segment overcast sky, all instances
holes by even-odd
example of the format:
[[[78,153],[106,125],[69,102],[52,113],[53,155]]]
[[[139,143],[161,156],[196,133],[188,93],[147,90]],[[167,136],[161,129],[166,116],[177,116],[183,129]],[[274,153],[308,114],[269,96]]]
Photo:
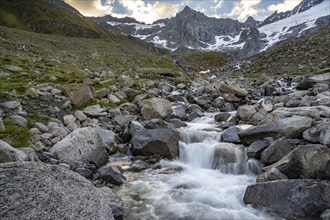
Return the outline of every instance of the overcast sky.
[[[85,16],[103,16],[108,14],[117,17],[123,17],[127,16],[132,17],[139,21],[147,23],[151,23],[159,19],[161,19],[175,16],[175,14],[183,9],[186,5],[211,17],[222,18],[230,18],[237,19],[240,21],[245,21],[247,17],[252,16],[258,20],[262,20],[271,14],[276,11],[281,12],[293,9],[297,5],[303,0],[160,0],[156,1],[146,0],[63,0],[81,12]]]

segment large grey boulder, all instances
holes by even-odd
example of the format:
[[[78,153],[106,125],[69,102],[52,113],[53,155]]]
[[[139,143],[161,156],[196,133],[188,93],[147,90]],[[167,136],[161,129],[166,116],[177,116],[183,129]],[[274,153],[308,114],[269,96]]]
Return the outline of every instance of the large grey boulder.
[[[93,128],[89,127],[81,128],[74,131],[68,135],[62,140],[54,145],[50,150],[54,157],[67,162],[70,164],[74,163],[76,161],[80,161],[85,163],[92,162],[98,166],[100,166],[106,163],[108,159],[107,156],[107,152],[105,147],[103,144],[103,139],[101,139],[97,131]]]
[[[243,105],[238,108],[237,113],[240,119],[245,121],[250,119],[256,112],[256,110],[254,106],[250,105]]]
[[[92,86],[87,85],[83,84],[66,84],[61,86],[61,90],[62,90],[64,95],[69,98],[72,104],[78,108],[86,105],[92,100],[95,98],[95,92]]]
[[[297,85],[297,88],[304,90],[306,90],[314,86],[315,84],[320,83],[324,83],[329,84],[330,82],[330,74],[328,73],[323,74],[317,75],[302,79]]]
[[[314,217],[315,218],[319,217],[323,211],[330,208],[330,182],[323,180],[324,181],[307,179],[300,180],[280,180],[255,184],[247,187],[244,197],[244,202],[247,204],[252,204],[261,207],[265,207],[283,217],[290,219],[296,219],[298,218],[305,219]]]
[[[21,162],[26,160],[27,159],[27,155],[23,152],[19,150],[14,148],[10,145],[7,143],[1,140],[0,141],[0,163],[15,162]]]
[[[11,163],[0,164],[0,171],[1,175],[0,182],[1,187],[0,190],[1,197],[0,204],[1,208],[0,215],[0,219],[5,220],[21,219],[48,220],[58,220],[63,219],[74,220],[78,219],[83,220],[97,219],[102,220],[109,220],[114,219],[111,210],[113,206],[113,199],[111,195],[102,191],[101,189],[94,187],[92,183],[80,175],[65,168],[58,166],[41,163],[29,162]]]
[[[302,145],[298,147],[292,151],[287,155],[277,162],[263,169],[268,170],[272,168],[276,168],[284,174],[290,179],[302,178],[311,179],[330,179],[330,149],[322,145],[309,145]]]
[[[158,118],[165,118],[172,114],[171,102],[169,100],[160,98],[152,98],[145,100],[140,103],[141,107],[141,115],[142,115],[144,119],[148,120]]]
[[[158,155],[167,158],[174,158],[178,156],[179,152],[179,135],[177,131],[173,128],[167,128],[145,129],[139,122],[133,121],[131,125],[130,132],[132,136],[131,145],[132,143],[132,151],[134,155],[153,156]]]
[[[254,126],[245,130],[240,132],[239,136],[243,144],[248,145],[257,140],[267,137],[272,137],[273,139],[286,138],[293,138],[298,137],[307,129],[311,127],[312,123],[312,119],[308,117],[297,116],[293,116],[293,117],[282,119],[262,125]]]

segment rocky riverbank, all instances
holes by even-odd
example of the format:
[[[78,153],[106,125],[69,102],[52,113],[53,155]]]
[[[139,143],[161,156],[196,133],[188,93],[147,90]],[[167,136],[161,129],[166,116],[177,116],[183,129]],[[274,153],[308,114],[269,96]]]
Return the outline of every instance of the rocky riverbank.
[[[116,191],[128,180],[125,176],[129,172],[139,172],[146,169],[160,169],[160,159],[173,159],[178,157],[180,136],[178,130],[206,113],[214,113],[217,124],[213,131],[220,135],[220,141],[242,145],[246,148],[246,155],[251,163],[246,164],[258,175],[256,184],[248,186],[243,201],[256,207],[263,207],[279,216],[290,219],[309,218],[329,218],[330,200],[330,110],[329,73],[310,77],[288,77],[280,80],[262,76],[258,79],[210,77],[205,79],[193,77],[191,81],[177,84],[165,79],[141,81],[137,81],[135,76],[119,76],[118,83],[95,91],[90,85],[92,81],[105,82],[110,73],[105,71],[101,73],[93,72],[80,84],[57,85],[53,83],[40,84],[25,91],[28,96],[20,96],[10,93],[1,97],[0,104],[0,169],[1,201],[1,219],[64,219],[122,219],[125,215],[122,202]],[[127,166],[119,166],[108,161],[108,156],[129,159]],[[21,142],[17,138],[27,130],[27,147],[20,146]],[[13,137],[14,131],[22,128],[22,132]]]

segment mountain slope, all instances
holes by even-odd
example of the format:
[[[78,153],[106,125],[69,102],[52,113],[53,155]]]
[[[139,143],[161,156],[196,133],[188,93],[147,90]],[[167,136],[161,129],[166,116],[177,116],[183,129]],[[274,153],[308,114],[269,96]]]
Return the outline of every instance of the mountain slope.
[[[275,13],[261,23],[250,17],[243,23],[236,20],[228,19],[220,19],[210,18],[201,13],[190,8],[186,7],[173,18],[160,20],[151,25],[141,24],[127,19],[124,21],[119,19],[115,20],[109,17],[98,18],[93,19],[106,26],[111,26],[115,27],[122,32],[142,39],[164,48],[174,51],[178,48],[187,47],[185,48],[206,51],[220,51],[225,52],[237,58],[245,58],[263,51],[277,43],[284,40],[305,35],[318,29],[330,23],[330,2],[327,0],[305,0],[291,11],[279,14]]]
[[[97,38],[102,37],[115,37],[118,33],[104,29],[88,19],[83,17],[81,17],[68,11],[40,0],[0,0],[0,25],[9,27],[18,28],[23,30],[41,33],[54,34],[75,37]]]

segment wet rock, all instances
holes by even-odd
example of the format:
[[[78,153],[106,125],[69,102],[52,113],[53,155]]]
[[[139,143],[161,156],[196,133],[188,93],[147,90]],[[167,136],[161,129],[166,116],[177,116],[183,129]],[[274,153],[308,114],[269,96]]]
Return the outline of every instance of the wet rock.
[[[76,161],[81,161],[85,163],[91,162],[99,166],[106,163],[108,159],[106,149],[104,145],[102,144],[102,140],[94,128],[87,127],[85,128],[81,128],[74,131],[59,142],[54,145],[50,150],[54,157],[59,159],[65,161],[70,164],[74,163]]]
[[[290,179],[302,178],[309,179],[330,179],[330,149],[322,145],[301,145],[277,162],[268,167],[263,168],[266,170],[268,170],[275,167],[288,177]]]
[[[124,183],[125,183],[126,179],[121,173],[116,171],[111,167],[103,167],[99,169],[96,171],[100,174],[100,178],[109,183],[116,185],[120,185]]]
[[[172,112],[171,102],[165,99],[159,98],[152,98],[143,101],[139,104],[141,104],[141,115],[142,115],[144,119],[149,120],[155,118],[163,118],[161,119],[168,117]]]
[[[308,117],[294,116],[293,117],[282,119],[262,125],[254,126],[245,130],[240,132],[239,136],[242,142],[246,145],[248,145],[257,140],[267,137],[272,137],[273,139],[286,138],[293,138],[298,137],[307,129],[311,127],[312,123],[312,119]]]
[[[290,152],[296,148],[297,148],[300,142],[298,139],[278,139],[280,140],[275,140],[274,142],[270,144],[270,146],[261,153],[261,162],[264,164],[268,165],[276,162],[282,158]]]
[[[150,156],[159,155],[166,158],[174,158],[178,156],[179,150],[179,135],[177,131],[173,129],[167,128],[145,129],[142,125],[137,122],[132,122],[130,132],[132,136],[132,140],[131,141],[133,154],[136,155]]]
[[[170,119],[169,122],[175,126],[177,128],[185,127],[188,125],[186,123],[179,119],[175,118],[174,119]]]
[[[248,120],[256,113],[256,108],[255,110],[254,106],[250,105],[243,105],[238,108],[237,113],[241,120],[247,121]]]
[[[231,127],[227,129],[221,134],[221,141],[225,142],[234,143],[241,143],[241,141],[238,135],[238,134],[240,131],[240,129],[236,127]]]
[[[138,160],[134,162],[130,167],[126,169],[126,171],[133,172],[139,172],[148,168],[149,167],[148,163],[145,163],[147,162],[140,160]]]
[[[265,172],[264,172],[257,177],[256,181],[259,182],[266,182],[270,181],[279,180],[288,179],[288,178],[285,174],[281,173],[278,169],[274,168],[273,168],[269,170]]]
[[[217,114],[216,114],[214,118],[216,122],[222,122],[226,121],[230,118],[231,114],[227,112],[222,112]]]
[[[86,105],[92,100],[95,98],[95,93],[93,87],[88,85],[82,84],[67,84],[61,86],[61,91],[62,89],[64,95],[69,98],[72,104],[78,108]]]
[[[2,199],[0,200],[1,212],[1,219],[7,220],[12,219],[32,219],[36,220],[53,219],[79,219],[83,220],[96,219],[113,219],[111,211],[111,206],[112,196],[105,194],[99,189],[93,186],[91,182],[78,174],[62,167],[48,164],[31,162],[13,163],[0,164],[0,173],[3,174],[3,178],[0,178],[0,185],[7,190],[2,191]]]
[[[323,211],[330,208],[330,197],[328,196],[330,191],[330,182],[317,180],[303,179],[305,180],[281,180],[255,184],[247,187],[244,197],[244,202],[247,204],[252,204],[261,207],[265,207],[283,217],[290,219],[319,217]]]
[[[0,163],[17,162],[21,162],[27,160],[27,155],[23,152],[13,147],[7,143],[1,140],[0,141]]]
[[[186,109],[184,105],[177,105],[173,107],[173,112],[172,114],[176,117],[182,120],[186,120],[188,116],[187,117]]]
[[[252,157],[258,159],[260,159],[261,155],[262,152],[270,145],[273,140],[272,138],[266,138],[262,140],[258,140],[254,142],[248,147],[247,152],[246,151],[247,156]]]

